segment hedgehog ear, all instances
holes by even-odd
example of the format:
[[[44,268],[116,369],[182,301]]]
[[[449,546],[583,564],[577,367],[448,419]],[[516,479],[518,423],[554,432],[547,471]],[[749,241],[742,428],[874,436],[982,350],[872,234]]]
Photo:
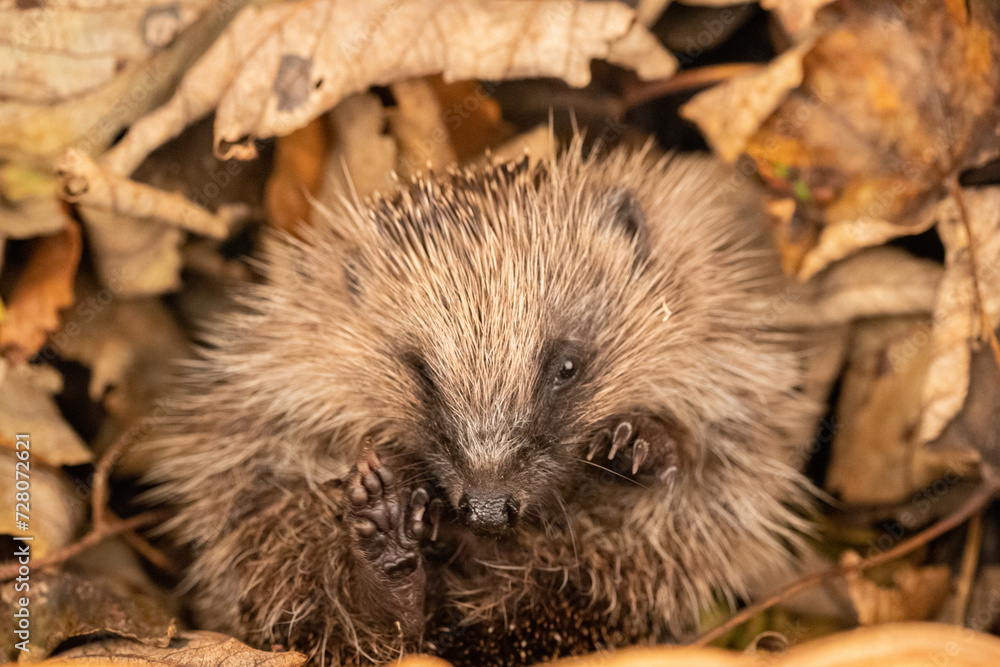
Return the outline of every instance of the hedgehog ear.
[[[631,191],[621,188],[616,188],[609,193],[609,208],[611,212],[611,223],[614,228],[624,233],[627,238],[634,243],[637,248],[642,248],[645,244],[647,234],[646,215],[637,197]]]

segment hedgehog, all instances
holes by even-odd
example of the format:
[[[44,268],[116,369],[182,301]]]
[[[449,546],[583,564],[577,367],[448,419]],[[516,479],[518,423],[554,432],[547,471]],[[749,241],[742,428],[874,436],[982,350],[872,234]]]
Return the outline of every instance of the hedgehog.
[[[800,334],[780,324],[790,296],[754,184],[708,157],[619,149],[586,153],[578,142],[561,156],[533,164],[526,159],[418,177],[391,195],[366,201],[345,194],[299,237],[274,238],[261,263],[267,279],[240,289],[237,309],[210,324],[198,361],[189,364],[152,443],[151,500],[172,509],[164,530],[191,555],[184,588],[198,623],[263,647],[278,645],[299,650],[327,664],[375,663],[420,650],[466,664],[516,664],[627,644],[679,641],[691,636],[705,607],[746,598],[757,585],[789,571],[803,547],[812,488],[800,471],[818,411],[802,391],[806,346]]]

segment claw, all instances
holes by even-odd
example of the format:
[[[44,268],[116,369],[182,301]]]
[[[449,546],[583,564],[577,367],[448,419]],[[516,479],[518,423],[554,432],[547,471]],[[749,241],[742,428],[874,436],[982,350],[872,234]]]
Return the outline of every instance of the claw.
[[[622,422],[616,427],[611,449],[608,455],[608,460],[613,460],[619,449],[625,446],[633,431],[632,425],[628,422]]]
[[[632,474],[636,475],[640,467],[648,459],[650,448],[648,442],[643,439],[637,439],[633,446],[634,452],[633,459]]]
[[[436,498],[430,502],[429,509],[429,515],[432,528],[430,539],[432,542],[437,540],[438,532],[440,524],[441,516],[443,512],[443,502],[439,499]]]
[[[587,461],[591,461],[596,455],[599,449],[607,442],[611,440],[611,433],[609,429],[605,429],[594,438],[586,457]]]
[[[411,496],[410,505],[412,509],[412,513],[411,520],[416,523],[421,523],[429,500],[429,496],[426,490],[422,488],[415,489]]]

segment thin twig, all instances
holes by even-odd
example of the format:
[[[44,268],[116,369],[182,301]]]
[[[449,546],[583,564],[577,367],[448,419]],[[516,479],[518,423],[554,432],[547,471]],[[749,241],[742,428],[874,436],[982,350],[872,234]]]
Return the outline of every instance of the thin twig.
[[[115,464],[134,437],[130,428],[118,436],[100,457],[95,467],[91,497],[92,521],[96,530],[108,522],[108,514],[109,486],[110,474]]]
[[[954,601],[953,622],[957,625],[964,625],[969,600],[977,569],[982,539],[982,511],[971,517],[968,528],[956,593]]]
[[[164,518],[164,512],[150,511],[126,519],[108,522],[100,526],[95,526],[92,530],[79,540],[45,557],[33,559],[32,564],[33,571],[55,564],[64,562],[108,538],[160,521]],[[15,562],[0,566],[0,582],[11,580],[18,575],[19,563]]]
[[[725,63],[686,70],[668,78],[646,81],[633,80],[626,83],[622,90],[622,100],[625,111],[641,104],[662,97],[712,85],[730,79],[734,76],[762,71],[765,66],[757,63]]]
[[[891,561],[920,547],[960,525],[970,517],[981,511],[1000,491],[1000,475],[992,467],[983,464],[983,481],[977,490],[954,512],[916,535],[883,552],[849,565],[836,566],[807,576],[787,586],[767,599],[743,609],[718,627],[704,634],[692,643],[693,646],[706,646],[736,627],[773,606],[804,591],[846,574],[867,569]]]

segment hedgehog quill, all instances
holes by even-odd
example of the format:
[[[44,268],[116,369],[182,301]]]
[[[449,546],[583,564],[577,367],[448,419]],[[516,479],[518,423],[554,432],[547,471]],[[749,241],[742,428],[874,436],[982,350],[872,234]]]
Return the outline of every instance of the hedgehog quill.
[[[164,432],[154,441],[153,498],[176,509],[166,529],[194,554],[186,580],[199,622],[261,646],[281,644],[330,663],[382,661],[410,651],[429,651],[459,662],[515,664],[614,645],[683,639],[695,630],[698,611],[716,600],[746,595],[750,586],[793,563],[811,493],[799,470],[817,410],[802,394],[803,341],[775,324],[775,303],[788,295],[753,190],[709,158],[620,152],[585,159],[577,145],[561,158],[533,167],[525,161],[433,176],[404,185],[396,196],[367,203],[346,202],[300,240],[282,239],[269,251],[267,283],[244,288],[241,311],[217,322],[201,360],[190,368]]]

